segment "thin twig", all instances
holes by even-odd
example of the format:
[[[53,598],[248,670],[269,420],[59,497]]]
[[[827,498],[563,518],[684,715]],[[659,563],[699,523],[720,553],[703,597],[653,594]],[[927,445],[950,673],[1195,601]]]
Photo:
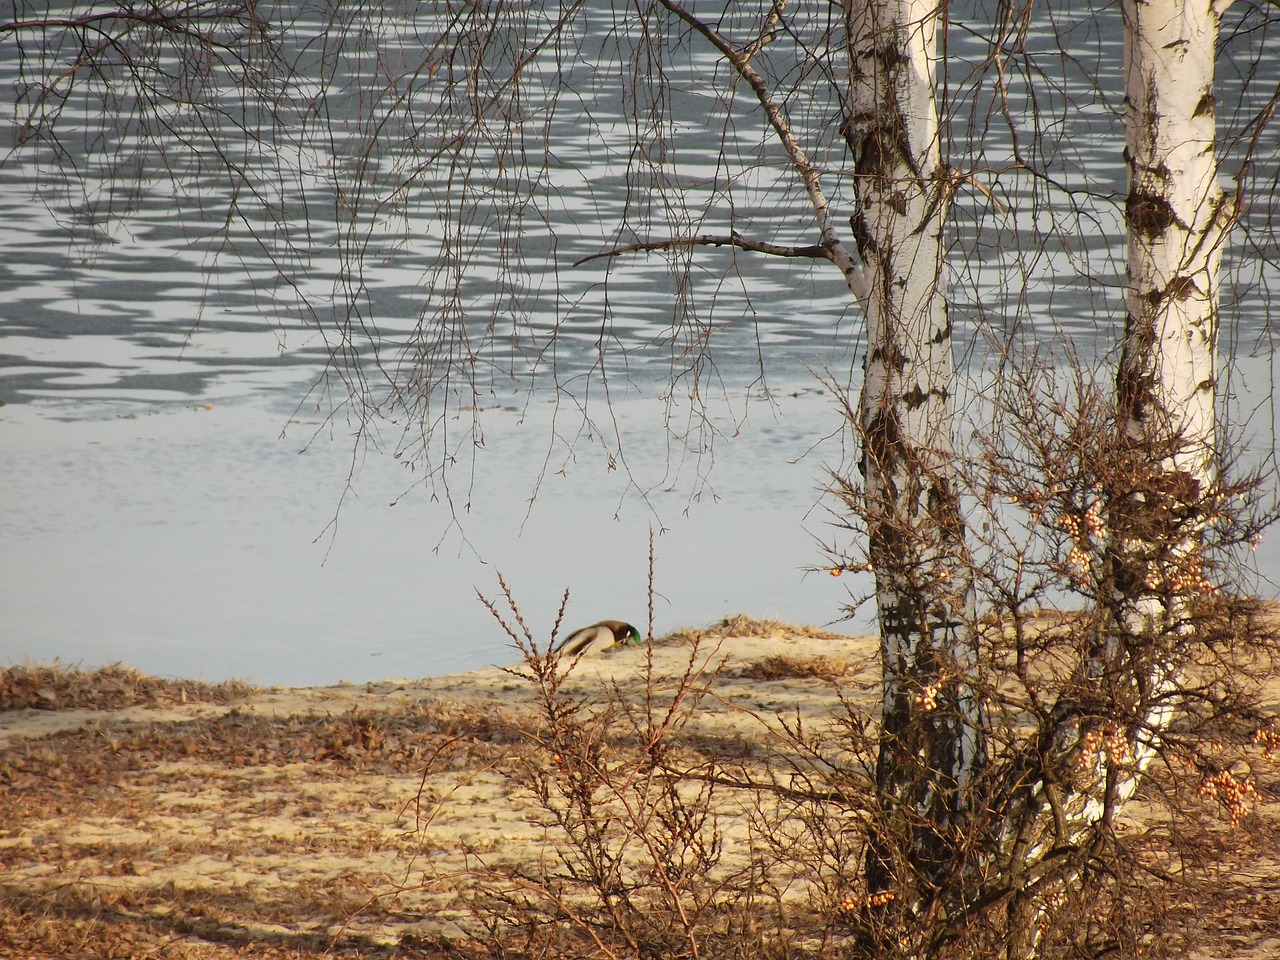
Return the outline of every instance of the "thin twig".
[[[680,247],[705,246],[729,246],[776,257],[822,259],[834,262],[834,257],[830,250],[818,244],[791,246],[751,240],[734,232],[727,235],[709,235],[644,242],[621,246],[581,258],[572,264],[576,267],[599,259],[612,258],[629,253],[665,250]]]

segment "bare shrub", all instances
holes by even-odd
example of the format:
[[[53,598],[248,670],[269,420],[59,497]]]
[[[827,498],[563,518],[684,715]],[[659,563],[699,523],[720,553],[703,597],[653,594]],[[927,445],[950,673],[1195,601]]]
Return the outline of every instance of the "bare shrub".
[[[527,684],[537,709],[520,750],[503,770],[515,788],[535,797],[548,835],[544,858],[535,864],[476,866],[466,895],[490,952],[501,957],[513,949],[522,955],[544,956],[583,951],[602,956],[699,956],[711,942],[740,935],[752,926],[751,893],[743,873],[723,863],[724,838],[719,821],[720,770],[715,760],[692,750],[684,732],[708,694],[717,652],[695,641],[689,648],[683,672],[674,678],[657,676],[649,649],[643,696],[638,702],[625,696],[615,683],[590,692],[566,682],[571,661],[554,650],[555,628],[545,648],[537,643],[504,585],[510,618],[490,607],[522,654],[523,665],[509,672]]]
[[[1118,435],[1114,392],[1067,358],[1067,379],[1050,357],[1008,357],[988,400],[991,419],[972,438],[973,453],[958,466],[973,558],[968,574],[980,613],[965,628],[979,641],[976,664],[956,662],[937,651],[931,681],[914,692],[916,707],[942,724],[966,722],[955,704],[966,688],[980,695],[987,750],[956,809],[973,811],[945,834],[918,814],[909,794],[881,792],[874,833],[892,879],[866,896],[885,895],[881,932],[867,928],[878,948],[902,946],[908,955],[940,956],[968,950],[1024,957],[1049,948],[1042,935],[1057,929],[1056,947],[1071,952],[1086,942],[1128,952],[1142,945],[1119,936],[1143,929],[1133,910],[1148,918],[1157,900],[1148,888],[1159,874],[1125,821],[1125,807],[1136,795],[1174,825],[1201,801],[1211,801],[1233,827],[1246,815],[1254,787],[1238,761],[1258,734],[1257,696],[1261,682],[1274,671],[1277,631],[1245,579],[1247,553],[1276,515],[1262,500],[1260,478],[1225,461],[1195,502],[1169,487],[1168,463],[1181,444],[1156,428],[1141,436]],[[886,510],[847,476],[837,476],[832,484],[853,530],[884,520]],[[865,568],[870,556],[838,556],[841,568]],[[920,835],[933,837],[932,859],[920,857]],[[1135,597],[1144,596],[1149,614],[1136,617]]]
[[[739,620],[671,637],[684,646],[682,671],[662,676],[648,646],[639,690],[579,678],[553,649],[559,618],[545,646],[536,641],[504,585],[509,615],[489,605],[523,656],[512,674],[525,684],[535,708],[501,774],[538,805],[545,837],[536,860],[514,863],[474,856],[462,886],[487,955],[632,957],[777,956],[947,957],[1149,955],[1189,948],[1192,932],[1165,936],[1160,919],[1194,897],[1205,833],[1232,833],[1250,818],[1258,768],[1275,760],[1280,732],[1257,708],[1259,685],[1275,672],[1276,617],[1247,591],[1242,560],[1272,517],[1255,476],[1236,480],[1225,466],[1194,512],[1153,509],[1166,482],[1153,441],[1116,442],[1111,394],[1075,366],[1065,382],[1043,358],[1020,360],[991,396],[992,419],[972,440],[973,455],[958,463],[974,548],[969,576],[978,600],[968,629],[982,654],[976,664],[953,663],[938,651],[935,680],[910,691],[915,709],[940,724],[961,723],[960,690],[980,697],[985,755],[951,809],[972,811],[940,831],[925,805],[883,785],[879,700],[859,666],[821,657],[763,657],[735,674],[762,684],[810,678],[841,690],[840,711],[821,720],[754,713],[717,692],[724,669],[713,636],[783,633],[785,628]],[[1122,536],[1143,541],[1149,589],[1171,615],[1140,625],[1124,607],[1133,558]],[[832,485],[851,527],[876,508],[860,485],[838,475]],[[701,733],[704,714],[737,714],[747,744]],[[894,757],[904,769],[928,764],[928,743],[914,759]],[[865,567],[868,557],[839,555],[841,568]],[[919,856],[922,835],[934,842],[929,862]]]

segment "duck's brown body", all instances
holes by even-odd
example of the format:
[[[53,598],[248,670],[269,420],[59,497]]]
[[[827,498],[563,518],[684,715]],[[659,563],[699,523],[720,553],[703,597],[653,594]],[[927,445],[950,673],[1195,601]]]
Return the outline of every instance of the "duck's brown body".
[[[559,654],[576,657],[587,654],[593,654],[614,646],[630,642],[639,643],[641,639],[638,629],[625,621],[604,620],[577,630],[567,636],[556,648]]]

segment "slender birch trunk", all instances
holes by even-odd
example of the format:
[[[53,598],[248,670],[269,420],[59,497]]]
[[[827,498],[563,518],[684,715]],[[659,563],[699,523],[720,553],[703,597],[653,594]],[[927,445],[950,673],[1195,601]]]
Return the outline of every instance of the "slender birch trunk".
[[[868,881],[873,890],[885,890],[898,869],[915,889],[912,907],[931,901],[966,860],[959,854],[975,797],[971,787],[985,753],[984,716],[970,682],[977,659],[973,589],[954,472],[951,431],[954,370],[951,327],[944,300],[942,231],[953,181],[942,160],[935,99],[939,6],[932,0],[853,0],[847,8],[847,38],[850,67],[847,115],[842,129],[856,163],[857,211],[851,222],[859,256],[855,257],[839,237],[822,181],[823,172],[795,137],[785,111],[751,61],[771,39],[783,6],[776,4],[755,41],[740,49],[675,0],[660,2],[713,45],[751,88],[812,204],[822,255],[838,267],[866,315],[868,352],[859,412],[872,565],[875,569],[884,679],[882,737],[877,777],[885,812],[898,821],[876,840],[868,857]],[[890,837],[906,841],[893,849]]]
[[[910,838],[910,849],[894,851],[879,837],[867,860],[871,889],[886,888],[893,870],[905,867],[915,878],[918,899],[930,899],[962,860],[957,854],[974,795],[969,788],[984,754],[982,711],[969,683],[977,658],[972,623],[973,594],[953,466],[952,419],[954,368],[951,327],[945,304],[943,226],[952,182],[941,158],[936,89],[938,6],[933,0],[867,0],[850,4],[850,104],[844,131],[855,160],[858,207],[852,223],[866,278],[867,357],[859,409],[865,488],[870,510],[870,559],[875,571],[883,670],[883,725],[877,777],[886,812],[900,823],[893,835]]]
[[[1126,206],[1129,252],[1126,328],[1117,391],[1126,431],[1135,441],[1163,444],[1160,469],[1167,478],[1165,504],[1147,504],[1160,511],[1195,510],[1216,479],[1215,415],[1221,255],[1234,215],[1218,181],[1215,128],[1214,71],[1219,15],[1210,0],[1126,0],[1124,7],[1126,42],[1126,135],[1130,185]],[[1143,590],[1151,573],[1139,570],[1142,580],[1117,584],[1148,615],[1165,616],[1150,605],[1161,591]]]
[[[1133,763],[1115,781],[1114,796],[1086,810],[1087,817],[1101,817],[1131,795],[1175,709],[1183,639],[1193,632],[1197,597],[1211,588],[1200,569],[1201,536],[1212,509],[1212,492],[1217,480],[1216,418],[1220,271],[1222,253],[1233,218],[1218,179],[1214,99],[1214,71],[1219,15],[1210,0],[1127,0],[1123,5],[1125,29],[1126,156],[1130,171],[1126,215],[1129,252],[1126,323],[1116,396],[1127,439],[1154,460],[1146,483],[1111,508],[1117,636],[1107,654],[1109,673],[1122,664],[1139,717],[1129,735],[1134,745]]]
[[[1024,873],[1025,897],[1018,899],[1023,939],[1009,943],[1010,958],[1035,955],[1040,917],[1055,888],[1039,865],[1049,850],[1077,852],[1065,877],[1072,876],[1115,814],[1132,796],[1172,717],[1198,596],[1213,588],[1204,581],[1199,561],[1201,540],[1217,478],[1215,419],[1220,260],[1234,214],[1218,182],[1213,85],[1219,14],[1208,0],[1124,0],[1126,157],[1130,172],[1126,211],[1128,254],[1127,314],[1117,386],[1118,432],[1139,465],[1132,489],[1118,489],[1109,508],[1112,582],[1111,627],[1102,634],[1078,681],[1083,700],[1060,703],[1043,774],[1030,788],[1030,801],[1007,826],[1005,860]],[[1127,727],[1104,726],[1091,712],[1090,701],[1101,715],[1131,717]]]
[[[1182,664],[1178,653],[1194,630],[1196,600],[1213,586],[1205,581],[1200,563],[1202,534],[1214,511],[1213,492],[1217,479],[1216,419],[1220,268],[1225,241],[1234,220],[1233,207],[1219,185],[1216,152],[1214,70],[1220,13],[1210,0],[1128,0],[1122,5],[1125,22],[1126,156],[1130,171],[1126,215],[1129,252],[1126,323],[1116,396],[1129,442],[1153,453],[1151,480],[1112,508],[1112,528],[1118,641],[1107,657],[1129,664],[1141,717],[1131,734],[1135,752],[1133,768],[1117,782],[1115,803],[1129,798],[1174,710]],[[1159,651],[1155,657],[1135,655],[1134,647]]]

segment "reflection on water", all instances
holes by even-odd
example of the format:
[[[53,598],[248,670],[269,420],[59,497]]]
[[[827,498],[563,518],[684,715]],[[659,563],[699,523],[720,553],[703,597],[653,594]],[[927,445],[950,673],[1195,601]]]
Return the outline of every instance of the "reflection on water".
[[[548,127],[556,162],[539,171],[550,191],[523,225],[517,269],[505,274],[483,257],[459,279],[475,302],[484,415],[474,438],[468,410],[443,426],[458,460],[445,482],[397,463],[395,430],[356,446],[338,394],[327,396],[320,376],[335,345],[332,323],[365,322],[389,362],[433,309],[423,292],[438,278],[440,183],[420,177],[382,228],[353,290],[338,206],[370,105],[346,93],[359,76],[420,55],[429,9],[378,16],[379,43],[356,30],[342,56],[312,63],[302,43],[292,106],[304,117],[322,91],[317,70],[335,70],[323,105],[342,121],[322,136],[247,142],[229,128],[220,147],[253,162],[258,200],[283,218],[281,255],[266,258],[249,221],[225,217],[231,189],[208,176],[217,166],[207,150],[175,149],[136,183],[109,182],[115,164],[136,160],[137,130],[114,130],[123,151],[105,155],[88,142],[73,159],[84,183],[61,174],[45,144],[13,151],[11,126],[0,136],[0,432],[0,605],[6,616],[0,659],[126,660],[154,672],[298,683],[438,673],[512,659],[504,639],[473,596],[504,571],[532,625],[550,624],[562,589],[571,587],[570,626],[606,617],[645,620],[647,529],[659,525],[655,616],[660,630],[737,613],[828,622],[861,579],[803,575],[832,533],[816,501],[825,463],[846,462],[833,406],[815,389],[812,368],[855,383],[862,324],[834,270],[707,250],[697,256],[698,324],[680,329],[670,264],[641,257],[613,264],[606,296],[600,262],[572,268],[572,260],[607,248],[628,204],[631,126],[613,74],[593,69],[584,53],[627,38],[585,23],[570,76],[575,104]],[[985,330],[1065,334],[1086,357],[1115,343],[1124,260],[1115,242],[1122,209],[1119,13],[1079,7],[1032,26],[1030,50],[1067,73],[1070,108],[1055,89],[1036,90],[1047,120],[1036,148],[1075,200],[1050,210],[1040,181],[1014,172],[957,195],[952,290],[960,348],[974,370],[985,365]],[[753,162],[762,136],[745,100],[727,133],[706,123],[714,55],[685,46],[669,62],[673,144],[679,147],[690,221],[699,231],[728,229],[712,180],[733,164],[734,227],[790,242],[795,222],[770,166]],[[1270,452],[1273,368],[1250,357],[1269,355],[1276,244],[1265,205],[1249,212],[1262,227],[1228,256],[1228,303],[1239,302],[1227,338],[1247,376],[1235,376],[1232,416],[1251,415],[1260,454]],[[1012,142],[990,123],[991,89],[971,79],[990,54],[990,26],[955,6],[948,69],[967,111],[951,117],[953,138],[986,137],[978,166],[998,171],[1013,159]],[[490,214],[503,215],[513,187],[492,168],[471,171]],[[408,146],[368,158],[388,184],[419,161]],[[1009,254],[1048,219],[1056,241],[1016,270]],[[1220,97],[1220,117],[1236,126],[1262,103],[1252,94]],[[71,99],[65,116],[92,132],[100,103]],[[830,105],[817,96],[809,108],[792,98],[797,122],[819,124]],[[1011,115],[1021,115],[1029,93],[1014,73],[1007,90]],[[0,89],[11,89],[20,62],[0,54]],[[304,39],[322,27],[306,4],[296,26]],[[1276,60],[1262,62],[1255,90],[1271,92]],[[1264,43],[1265,31],[1237,31],[1223,45]],[[1265,184],[1277,160],[1267,153],[1254,169]],[[174,130],[191,133],[207,118],[182,116]],[[760,399],[762,362],[776,402]]]

